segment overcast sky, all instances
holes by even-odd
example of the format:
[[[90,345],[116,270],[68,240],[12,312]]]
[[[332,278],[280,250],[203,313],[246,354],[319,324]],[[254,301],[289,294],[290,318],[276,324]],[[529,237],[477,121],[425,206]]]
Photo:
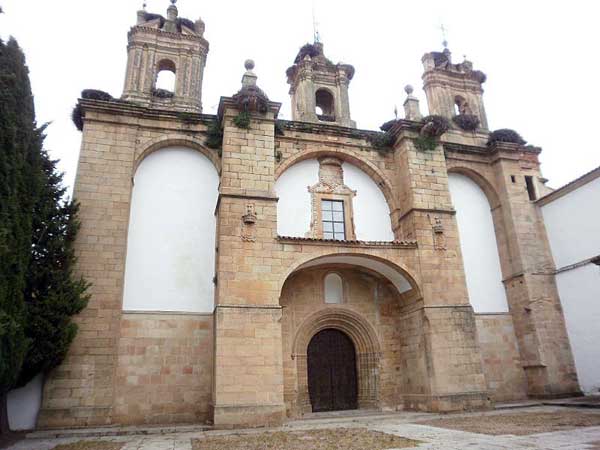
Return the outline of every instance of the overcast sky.
[[[600,165],[600,145],[595,134],[600,128],[600,89],[599,85],[600,7],[597,2],[588,0],[554,1],[454,1],[315,0],[320,33],[328,58],[355,65],[356,74],[350,86],[351,113],[359,128],[374,129],[393,116],[394,104],[401,110],[405,96],[403,88],[407,83],[413,84],[423,112],[427,110],[421,79],[421,57],[426,51],[441,50],[442,34],[439,26],[444,23],[454,60],[461,61],[464,55],[488,75],[484,97],[490,129],[513,128],[532,144],[543,147],[542,170],[552,187],[558,187]],[[82,89],[91,88],[107,91],[116,97],[121,95],[125,73],[127,32],[136,20],[136,11],[141,8],[143,0],[0,0],[5,13],[0,16],[0,37],[15,36],[25,52],[30,70],[39,124],[51,120],[46,145],[66,173],[65,182],[71,186],[75,175],[81,135],[71,123],[70,113]],[[220,95],[232,95],[239,89],[245,58],[255,59],[259,85],[273,100],[284,103],[280,117],[290,119],[289,97],[284,70],[291,65],[299,47],[313,39],[313,1],[283,0],[227,1],[178,0],[179,15],[194,20],[201,16],[206,24],[206,36],[210,46],[203,87],[204,113],[215,113]],[[165,14],[169,0],[147,0],[148,11]]]

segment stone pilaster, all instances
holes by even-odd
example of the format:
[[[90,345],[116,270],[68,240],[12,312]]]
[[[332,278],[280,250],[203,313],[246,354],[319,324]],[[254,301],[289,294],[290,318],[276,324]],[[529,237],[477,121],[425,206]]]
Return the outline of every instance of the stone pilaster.
[[[537,156],[522,152],[516,144],[500,144],[493,148],[494,167],[499,194],[503,220],[507,236],[512,237],[508,241],[508,261],[504,260],[505,284],[509,305],[518,339],[522,364],[527,376],[529,395],[543,397],[560,396],[579,392],[578,382],[554,276],[554,266],[540,210],[529,198],[525,182],[525,175],[536,178],[540,176]]]
[[[217,231],[219,246],[217,256],[217,301],[215,315],[215,368],[213,392],[213,410],[214,424],[219,427],[238,427],[281,423],[286,415],[283,399],[283,371],[281,341],[282,337],[277,275],[272,273],[269,262],[276,235],[276,198],[274,194],[274,118],[279,104],[269,103],[269,110],[266,114],[252,113],[250,127],[246,129],[236,127],[232,120],[239,112],[231,99],[223,99],[220,108],[224,124],[221,188],[217,214]]]
[[[106,126],[95,112],[86,109],[86,119],[73,198],[80,203],[79,218],[82,224],[75,243],[75,252],[78,259],[77,273],[82,275],[91,283],[89,304],[75,319],[79,330],[64,362],[49,375],[46,382],[43,403],[38,423],[39,428],[106,425],[111,423],[114,400],[114,381],[117,359],[122,301],[122,295],[129,214],[132,170],[137,129],[127,124]]]
[[[469,302],[458,236],[458,229],[448,187],[448,180],[445,156],[440,147],[430,152],[424,152],[416,149],[408,131],[402,133],[398,142],[395,155],[398,172],[400,214],[396,230],[396,238],[416,239],[419,244],[419,254],[423,297],[417,306],[423,325],[421,331],[427,360],[426,365],[429,379],[428,392],[416,394],[409,392],[404,396],[406,408],[443,411],[488,407],[489,402],[477,339],[475,317]]]

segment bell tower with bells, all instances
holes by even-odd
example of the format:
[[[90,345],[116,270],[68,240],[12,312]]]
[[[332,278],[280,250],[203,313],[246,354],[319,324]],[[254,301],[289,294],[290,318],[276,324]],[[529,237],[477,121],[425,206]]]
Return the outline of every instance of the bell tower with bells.
[[[128,33],[128,60],[123,94],[122,99],[148,107],[161,109],[166,108],[189,112],[202,113],[202,81],[209,45],[204,38],[205,23],[200,19],[194,22],[180,17],[176,5],[177,0],[172,0],[165,16],[148,13],[145,7],[137,12],[137,22]],[[166,70],[175,81],[171,89],[162,89],[157,86],[157,80]]]

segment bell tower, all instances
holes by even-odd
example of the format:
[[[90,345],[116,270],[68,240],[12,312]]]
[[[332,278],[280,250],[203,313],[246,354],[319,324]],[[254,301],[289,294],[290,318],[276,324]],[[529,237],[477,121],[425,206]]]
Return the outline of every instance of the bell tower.
[[[479,128],[488,130],[488,124],[483,101],[483,91],[482,86],[486,79],[486,75],[478,70],[473,70],[473,63],[465,59],[462,63],[454,64],[446,42],[444,42],[444,52],[431,52],[424,55],[422,59],[424,72],[422,77],[430,114],[441,115],[450,120],[457,116],[475,116]]]
[[[178,10],[175,4],[177,0],[171,0],[166,17],[141,10],[137,12],[137,24],[133,26],[128,34],[128,61],[123,96],[123,100],[134,102],[147,107],[158,108],[165,108],[198,113],[202,111],[202,81],[209,45],[203,36],[205,27],[204,22],[200,19],[195,22],[178,17]],[[157,81],[164,72],[170,72],[169,76],[175,80],[170,89],[161,89],[157,87]]]
[[[356,128],[356,123],[351,120],[348,91],[349,84],[353,77],[355,70],[353,66],[341,63],[335,64],[330,60],[326,58],[323,52],[323,44],[319,42],[312,44],[307,44],[301,48],[292,66],[286,72],[290,89],[292,112],[292,120],[319,123],[327,123],[342,126]]]

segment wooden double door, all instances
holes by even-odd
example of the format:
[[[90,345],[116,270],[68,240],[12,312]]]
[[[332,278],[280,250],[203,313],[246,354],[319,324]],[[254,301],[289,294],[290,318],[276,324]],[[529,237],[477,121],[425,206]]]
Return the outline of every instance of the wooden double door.
[[[309,343],[307,357],[309,394],[313,412],[357,409],[357,377],[355,348],[349,337],[344,333],[335,329],[325,329],[316,334]]]

